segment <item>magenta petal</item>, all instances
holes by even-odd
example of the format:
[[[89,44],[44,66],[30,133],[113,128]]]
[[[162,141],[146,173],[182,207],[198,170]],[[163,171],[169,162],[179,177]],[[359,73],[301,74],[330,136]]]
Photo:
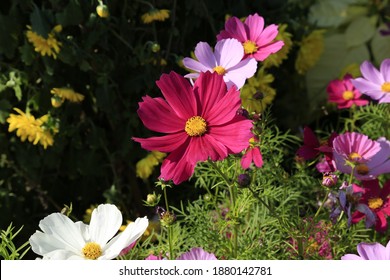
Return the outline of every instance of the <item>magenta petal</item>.
[[[238,40],[232,38],[230,39],[225,39],[217,42],[216,46],[215,47],[215,56],[217,65],[221,66],[227,70],[236,65],[240,62],[244,55],[244,49],[242,45]]]
[[[205,161],[209,158],[214,161],[218,160],[222,160],[228,156],[228,152],[226,147],[221,143],[215,140],[212,136],[206,134],[201,137],[194,137],[191,142],[187,156],[189,161],[199,162],[200,161]]]
[[[384,82],[383,76],[381,74],[372,64],[372,63],[368,61],[364,61],[360,66],[361,72],[364,78],[378,85],[382,85]]]
[[[275,39],[278,34],[278,26],[274,24],[267,26],[262,32],[260,36],[257,38],[256,43],[260,48],[265,45],[267,45],[272,41]],[[281,40],[280,42],[282,42]],[[284,46],[284,43],[283,44]]]
[[[263,31],[264,27],[264,18],[255,13],[254,15],[250,15],[246,18],[245,23],[247,25],[250,35],[250,40],[256,42],[256,39],[260,36]]]
[[[183,119],[187,119],[195,115],[196,109],[197,109],[196,102],[190,83],[182,76],[174,72],[170,72],[169,74],[163,74],[160,79],[156,83],[158,87],[159,87],[168,103],[179,117]]]
[[[255,147],[252,149],[252,153],[253,161],[256,167],[261,168],[263,166],[263,162],[262,155],[260,151],[260,149],[259,147]]]
[[[140,143],[142,148],[151,151],[158,151],[168,153],[173,151],[177,149],[181,146],[185,144],[186,141],[190,141],[188,139],[188,135],[183,130],[183,132],[156,137],[144,138],[133,137],[132,139],[135,141]]]
[[[244,169],[248,169],[250,166],[252,162],[252,153],[250,149],[248,149],[244,155],[242,157],[240,163],[242,168]]]
[[[378,243],[359,243],[357,247],[358,252],[361,257],[365,260],[385,260],[386,258],[386,250],[384,246]]]
[[[269,55],[275,53],[281,49],[283,47],[284,43],[283,41],[277,41],[275,42],[270,44],[266,46],[260,47],[259,49],[253,56],[256,60],[261,61],[265,60]]]
[[[249,39],[247,36],[246,30],[244,24],[236,17],[230,17],[225,24],[225,29],[228,34],[229,32],[229,38],[234,38],[241,42],[242,43]]]
[[[195,55],[201,64],[203,64],[206,68],[211,69],[218,65],[212,49],[208,43],[204,42],[199,42],[196,47],[195,50]],[[201,71],[204,72],[206,71]]]
[[[157,132],[168,133],[173,133],[183,131],[185,126],[185,120],[180,119],[172,110],[172,108],[168,105],[164,99],[160,98],[152,98],[148,96],[145,96],[142,102],[139,103],[139,108],[137,111],[138,114],[145,126],[149,129]]]
[[[207,73],[202,73],[196,81],[193,90],[195,94],[199,97],[199,101],[202,105],[202,110],[199,115],[206,117],[208,122],[213,121],[209,117],[208,112],[220,109],[215,106],[220,100],[224,98],[227,90],[222,76],[215,73],[205,72]]]

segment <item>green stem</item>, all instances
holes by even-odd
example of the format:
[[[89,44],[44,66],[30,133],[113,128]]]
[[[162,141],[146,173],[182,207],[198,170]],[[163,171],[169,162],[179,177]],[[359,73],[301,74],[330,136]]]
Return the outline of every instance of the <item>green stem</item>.
[[[169,257],[170,259],[174,259],[173,251],[172,236],[172,227],[170,224],[167,228],[168,239],[169,253]],[[169,205],[167,195],[166,187],[163,188],[164,199],[165,203],[166,211],[169,211]]]
[[[330,193],[330,189],[328,189],[324,198],[321,204],[317,210],[313,218],[313,222],[314,222],[316,218],[319,214],[323,207],[323,206],[326,202]]]

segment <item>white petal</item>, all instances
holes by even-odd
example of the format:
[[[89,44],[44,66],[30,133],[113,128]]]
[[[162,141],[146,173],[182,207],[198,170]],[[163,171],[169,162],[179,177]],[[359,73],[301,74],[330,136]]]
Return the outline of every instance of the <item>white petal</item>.
[[[89,232],[91,240],[99,244],[103,248],[111,238],[115,235],[122,224],[122,215],[118,208],[114,205],[110,204],[101,204],[92,212],[91,221],[89,227]]]
[[[49,253],[51,250],[62,249],[76,253],[80,253],[85,243],[78,226],[66,216],[62,214],[58,213],[53,213],[40,221],[39,227],[42,229],[43,233],[38,231],[31,236],[30,241],[34,252],[41,255]]]
[[[111,240],[103,250],[103,255],[98,259],[112,259],[118,256],[122,249],[128,246],[139,238],[145,231],[149,224],[148,220],[145,216],[144,218],[137,218],[135,222],[127,226],[125,230],[120,234]]]
[[[43,260],[83,260],[86,259],[79,255],[77,255],[69,251],[63,250],[55,250],[57,251],[53,251],[43,257]]]

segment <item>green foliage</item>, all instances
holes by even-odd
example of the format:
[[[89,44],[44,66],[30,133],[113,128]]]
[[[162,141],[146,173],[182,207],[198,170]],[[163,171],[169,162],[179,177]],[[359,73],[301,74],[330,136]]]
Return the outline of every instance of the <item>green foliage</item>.
[[[23,227],[22,227],[14,233],[15,227],[13,227],[11,223],[7,228],[6,230],[1,230],[1,234],[0,255],[3,260],[22,260],[30,248],[29,246],[29,242],[28,241],[18,247],[14,242],[15,237],[21,232]]]

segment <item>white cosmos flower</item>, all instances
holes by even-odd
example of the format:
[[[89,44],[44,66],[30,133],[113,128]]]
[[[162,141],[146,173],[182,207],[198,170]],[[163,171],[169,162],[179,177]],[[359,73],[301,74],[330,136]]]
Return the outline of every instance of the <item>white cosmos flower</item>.
[[[42,231],[36,231],[29,239],[32,249],[37,254],[43,256],[43,259],[70,260],[80,260],[84,259],[103,260],[107,260],[116,258],[124,247],[128,246],[139,238],[144,232],[148,225],[148,220],[146,217],[142,218],[138,218],[121,233],[114,237],[118,230],[122,224],[122,214],[115,205],[107,204],[100,204],[92,213],[90,224],[87,225],[82,222],[74,222],[65,215],[58,213],[51,214],[40,221],[39,226]]]

